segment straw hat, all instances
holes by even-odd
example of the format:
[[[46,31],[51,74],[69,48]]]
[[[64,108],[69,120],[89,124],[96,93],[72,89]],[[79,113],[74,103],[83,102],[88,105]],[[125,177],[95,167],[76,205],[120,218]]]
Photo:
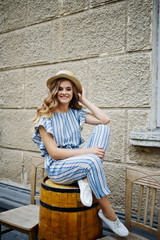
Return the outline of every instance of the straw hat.
[[[50,87],[53,83],[55,81],[58,79],[63,78],[67,79],[74,83],[76,87],[78,92],[81,92],[82,90],[82,86],[79,80],[74,76],[72,72],[65,70],[60,70],[56,75],[52,77],[47,80],[47,87],[50,88]]]

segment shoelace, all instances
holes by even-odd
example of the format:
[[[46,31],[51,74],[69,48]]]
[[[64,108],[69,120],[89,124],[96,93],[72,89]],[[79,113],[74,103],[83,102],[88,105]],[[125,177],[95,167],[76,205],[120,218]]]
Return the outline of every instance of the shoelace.
[[[117,217],[117,219],[114,223],[114,227],[119,228],[121,225],[121,223],[119,219]]]
[[[85,184],[83,187],[84,192],[85,191],[89,190],[90,192],[90,188],[89,184]]]

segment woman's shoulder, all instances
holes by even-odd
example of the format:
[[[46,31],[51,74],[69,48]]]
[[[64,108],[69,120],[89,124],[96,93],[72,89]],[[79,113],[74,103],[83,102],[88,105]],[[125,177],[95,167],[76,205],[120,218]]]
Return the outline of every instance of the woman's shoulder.
[[[76,117],[78,121],[80,121],[81,124],[83,122],[84,124],[86,116],[88,113],[88,112],[82,109],[72,109],[72,115],[73,113]]]
[[[84,111],[85,110],[79,109],[75,109],[71,108],[69,112],[72,114],[76,115],[78,117],[82,115]]]
[[[40,125],[44,126],[45,125],[51,125],[52,119],[52,117],[50,117],[42,116],[38,121],[35,126],[35,128],[39,127]]]

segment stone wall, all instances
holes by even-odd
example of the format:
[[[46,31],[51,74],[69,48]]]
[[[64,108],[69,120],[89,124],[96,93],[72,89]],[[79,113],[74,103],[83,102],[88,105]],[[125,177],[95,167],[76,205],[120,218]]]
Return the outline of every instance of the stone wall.
[[[153,15],[153,0],[86,0],[82,1],[74,0],[26,0],[22,1],[16,0],[1,1],[1,37],[0,41],[1,49],[0,73],[1,77],[1,98],[0,102],[1,108],[1,158],[0,177],[2,182],[25,187],[29,187],[30,177],[31,156],[35,154],[39,155],[38,148],[31,142],[32,130],[31,120],[35,117],[36,107],[41,106],[43,100],[46,95],[46,80],[61,69],[67,69],[73,72],[81,81],[89,99],[103,109],[111,118],[110,128],[111,134],[108,150],[103,164],[108,185],[112,192],[111,201],[116,210],[124,211],[125,173],[125,166],[139,166],[145,168],[155,169],[160,166],[159,156],[160,152],[158,148],[137,148],[130,144],[129,136],[132,130],[148,130],[151,110],[152,64],[152,37]],[[85,126],[83,132],[84,139],[88,137],[92,127]]]

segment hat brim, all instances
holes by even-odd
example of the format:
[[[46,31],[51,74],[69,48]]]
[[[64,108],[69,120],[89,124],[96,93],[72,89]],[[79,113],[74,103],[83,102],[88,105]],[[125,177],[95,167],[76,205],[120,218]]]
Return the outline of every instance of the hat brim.
[[[65,74],[58,74],[60,75],[56,75],[52,77],[47,80],[47,87],[50,88],[54,81],[55,81],[62,78],[68,80],[69,80],[74,83],[76,87],[78,92],[81,92],[82,90],[82,86],[79,80],[76,78],[72,76]]]

